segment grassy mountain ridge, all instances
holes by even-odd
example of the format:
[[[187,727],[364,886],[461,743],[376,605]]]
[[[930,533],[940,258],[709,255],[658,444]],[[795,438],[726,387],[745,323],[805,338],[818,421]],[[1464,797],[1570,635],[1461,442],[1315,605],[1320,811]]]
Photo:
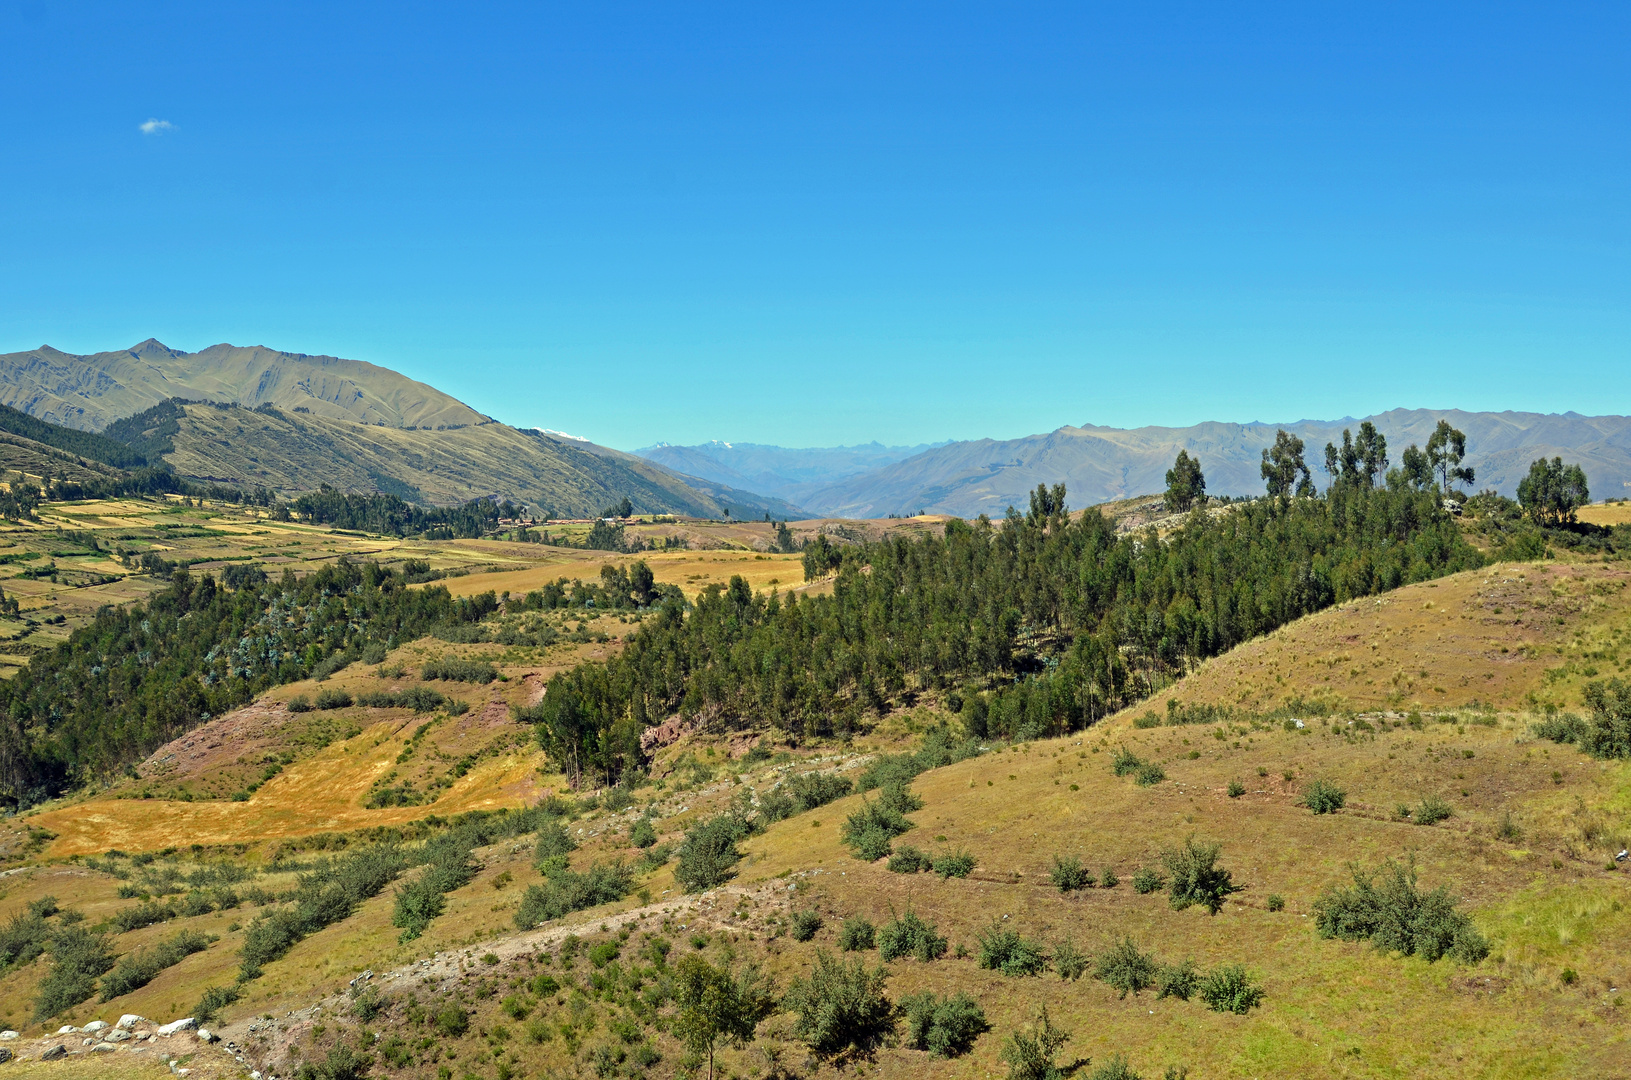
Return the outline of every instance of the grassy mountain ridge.
[[[267,402],[286,409],[303,408],[316,415],[395,427],[439,427],[483,423],[489,419],[443,392],[375,364],[326,356],[284,352],[260,346],[242,347],[223,343],[192,353],[172,349],[151,338],[129,349],[85,355],[66,354],[47,345],[31,351],[0,355],[0,401],[32,416],[67,427],[99,431],[117,418],[134,414],[173,397],[239,402],[252,407]]]
[[[1018,439],[953,442],[802,494],[799,502],[814,513],[853,518],[923,510],[965,516],[1002,514],[1009,505],[1023,506],[1027,493],[1040,483],[1066,483],[1075,496],[1095,503],[1165,488],[1164,474],[1181,448],[1200,459],[1211,494],[1261,494],[1260,455],[1281,427],[1305,440],[1307,460],[1323,487],[1323,448],[1329,441],[1340,445],[1343,428],[1358,429],[1359,418],[1333,421],[1301,421],[1283,424],[1206,422],[1188,427],[1121,429],[1090,425],[1063,428]],[[1408,443],[1423,445],[1440,417],[1467,433],[1467,463],[1477,471],[1476,488],[1493,487],[1510,497],[1535,458],[1560,456],[1583,465],[1596,497],[1623,495],[1631,481],[1631,417],[1395,409],[1369,418],[1387,438],[1390,458],[1396,464]]]
[[[768,510],[781,516],[783,505],[742,492],[698,490],[670,471],[618,451],[487,421],[443,430],[393,428],[271,408],[168,402],[109,426],[109,430],[150,454],[159,454],[183,477],[249,487],[266,486],[284,493],[311,491],[326,483],[344,492],[382,492],[420,503],[456,505],[489,495],[524,503],[559,516],[590,516],[626,495],[640,512],[720,517],[730,505],[733,514],[757,517]]]

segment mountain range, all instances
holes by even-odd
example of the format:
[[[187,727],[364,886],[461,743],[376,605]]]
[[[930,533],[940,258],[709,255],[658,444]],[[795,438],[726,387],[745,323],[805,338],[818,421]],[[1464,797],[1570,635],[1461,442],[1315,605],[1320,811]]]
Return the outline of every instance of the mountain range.
[[[795,506],[709,479],[684,476],[660,464],[586,441],[502,424],[437,390],[376,364],[223,344],[188,354],[151,339],[127,350],[77,356],[46,347],[0,356],[0,394],[10,406],[0,417],[0,428],[32,440],[34,458],[8,467],[61,472],[55,458],[40,456],[48,446],[119,465],[167,463],[185,478],[250,488],[264,486],[290,496],[328,484],[346,492],[391,494],[419,504],[452,505],[483,497],[513,500],[554,516],[587,517],[627,496],[639,512],[708,517],[798,516]],[[128,449],[129,461],[107,448]]]
[[[769,445],[715,441],[695,446],[660,444],[637,450],[633,453],[684,474],[727,484],[804,505],[813,494],[850,477],[869,473],[945,444],[941,443],[912,446],[885,446],[876,442],[862,445],[809,449],[792,449]]]
[[[31,351],[0,355],[0,402],[54,424],[94,431],[172,398],[239,403],[251,407],[269,403],[285,410],[301,409],[317,416],[392,427],[441,428],[489,422],[490,418],[448,395],[387,368],[360,361],[279,351],[260,346],[244,347],[221,343],[193,353],[172,349],[151,338],[129,349],[86,355],[68,354],[46,345]]]
[[[911,446],[872,444],[806,449],[721,441],[691,446],[656,444],[630,454],[548,430],[515,428],[485,416],[449,395],[384,367],[359,361],[223,344],[188,353],[149,339],[129,349],[78,356],[50,348],[0,355],[0,404],[14,408],[11,433],[117,466],[129,464],[67,431],[50,437],[20,424],[26,417],[86,433],[102,433],[150,463],[167,462],[185,477],[300,493],[327,483],[346,491],[391,493],[415,502],[443,505],[494,495],[565,516],[586,516],[627,495],[639,511],[713,517],[873,517],[922,511],[969,517],[1024,505],[1035,485],[1065,483],[1076,507],[1163,490],[1165,472],[1180,449],[1200,459],[1212,495],[1261,493],[1260,456],[1281,427],[1303,439],[1318,480],[1325,445],[1361,423],[1361,418],[1121,429],[1089,424],[1008,440],[983,439]],[[1476,484],[1511,495],[1534,458],[1560,456],[1584,466],[1595,497],[1624,496],[1631,485],[1631,417],[1396,408],[1367,418],[1386,436],[1394,463],[1408,444],[1424,445],[1440,418],[1464,432]]]
[[[1066,483],[1072,505],[1080,506],[1164,490],[1166,472],[1180,449],[1200,459],[1212,495],[1261,494],[1260,457],[1282,428],[1304,440],[1309,466],[1320,480],[1324,447],[1369,418],[1386,437],[1394,464],[1408,444],[1424,445],[1440,418],[1467,434],[1467,462],[1476,472],[1475,489],[1490,487],[1511,496],[1535,458],[1560,456],[1583,465],[1596,498],[1625,496],[1631,484],[1631,417],[1399,409],[1368,417],[1278,424],[1208,422],[1186,427],[1115,428],[1085,424],[1016,439],[951,442],[821,483],[814,476],[800,476],[796,502],[818,516],[863,518],[924,511],[969,517],[982,513],[999,516],[1011,505],[1023,507],[1036,484]],[[701,447],[660,447],[639,451],[703,477],[746,479],[730,457],[712,449],[717,443]],[[784,475],[807,464],[812,470],[841,449],[801,451],[755,446],[759,459],[776,461]]]

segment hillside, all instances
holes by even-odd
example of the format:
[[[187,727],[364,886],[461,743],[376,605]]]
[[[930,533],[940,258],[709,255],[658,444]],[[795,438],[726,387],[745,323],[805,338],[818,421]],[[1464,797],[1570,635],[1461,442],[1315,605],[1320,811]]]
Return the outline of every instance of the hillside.
[[[383,367],[360,361],[277,351],[262,346],[242,347],[222,343],[190,354],[149,339],[129,349],[85,355],[66,354],[47,345],[31,351],[0,355],[0,402],[40,419],[74,428],[98,432],[119,417],[129,416],[174,397],[255,405],[269,403],[287,410],[302,408],[317,416],[397,427],[435,428],[483,423],[489,419],[442,392]]]
[[[1598,762],[1529,734],[1521,681],[1495,686],[1480,707],[1338,714],[1291,729],[1250,699],[1226,722],[1135,729],[1129,713],[1064,738],[1005,745],[920,773],[910,786],[922,803],[894,848],[971,855],[967,877],[891,871],[888,861],[862,862],[841,841],[841,824],[879,794],[852,794],[744,837],[734,875],[717,889],[685,893],[670,851],[651,859],[630,843],[631,826],[647,817],[659,844],[674,844],[745,791],[763,798],[791,774],[812,769],[851,779],[946,715],[926,704],[853,741],[745,754],[753,738],[695,734],[659,750],[627,809],[563,801],[573,871],[620,858],[637,869],[631,894],[522,932],[515,916],[529,888],[546,888],[530,833],[489,838],[422,937],[401,941],[389,887],[269,963],[224,1010],[221,1032],[250,1067],[289,1076],[298,1061],[319,1062],[336,1042],[372,1044],[376,1077],[431,1078],[446,1064],[481,1075],[590,1074],[619,1055],[643,1077],[697,1075],[671,1023],[675,1006],[655,991],[682,956],[760,967],[780,991],[810,972],[820,949],[882,970],[886,996],[899,1006],[916,993],[967,994],[985,1018],[966,1054],[941,1059],[899,1038],[860,1058],[868,1075],[928,1079],[1006,1074],[1003,1046],[1041,1013],[1072,1035],[1059,1057],[1100,1066],[1119,1053],[1139,1075],[1380,1077],[1615,1077],[1629,1044],[1619,999],[1631,926],[1625,878],[1610,858],[1623,842],[1627,764]],[[98,923],[142,907],[144,890],[182,910],[157,925],[112,933],[117,953],[137,952],[188,928],[220,937],[132,992],[40,1024],[25,1014],[47,961],[0,975],[0,1020],[24,1032],[17,1048],[35,1055],[54,1026],[133,1012],[166,1020],[186,1014],[209,986],[232,985],[252,920],[276,909],[258,897],[294,887],[293,869],[329,853],[367,851],[374,826],[401,828],[472,807],[521,806],[562,783],[509,718],[505,702],[528,702],[566,655],[499,661],[510,682],[453,688],[477,708],[430,723],[388,710],[354,708],[293,716],[280,703],[321,689],[413,684],[399,672],[450,648],[423,642],[319,684],[297,683],[168,745],[104,796],[26,818],[49,836],[43,855],[98,854],[94,860],[50,863],[8,878],[0,919],[50,895]],[[1351,883],[1350,868],[1409,856],[1425,889],[1444,886],[1490,943],[1484,960],[1426,959],[1319,936],[1313,924],[1322,891]],[[1430,614],[1453,592],[1452,619],[1465,623],[1521,572],[1534,627],[1491,621],[1478,629],[1515,650],[1546,626],[1547,642],[1591,641],[1624,621],[1619,567],[1498,566],[1393,593],[1395,611]],[[1264,996],[1241,1013],[1211,1011],[1197,993],[1163,994],[1155,985],[1124,995],[1095,975],[1095,963],[1128,937],[1142,954],[1204,974],[1238,963]],[[1270,637],[1280,663],[1243,651],[1217,659],[1270,695],[1318,689],[1290,660],[1327,655],[1344,634],[1378,630],[1344,607],[1299,621]],[[1190,837],[1217,842],[1235,888],[1215,916],[1133,888],[1134,877]],[[812,1078],[850,1075],[799,1039],[793,1012],[776,1009],[750,1046],[719,1048],[719,1075],[748,1076],[777,1060]],[[910,912],[946,939],[944,955],[931,960],[838,952],[843,923],[861,918],[880,928]],[[364,799],[387,784],[423,785],[474,753],[478,760],[428,805],[369,809]],[[1038,964],[1006,974],[981,965],[981,939],[1001,930],[1035,945]],[[1444,626],[1415,617],[1391,621],[1378,651],[1390,658],[1436,647]],[[212,888],[186,885],[239,865],[241,906],[211,910]],[[1111,771],[1119,747],[1161,766],[1165,778],[1146,786]],[[1315,778],[1345,790],[1343,808],[1318,816],[1298,803]],[[1068,892],[1052,883],[1056,858],[1080,859],[1091,884]],[[1447,802],[1451,816],[1425,827],[1397,813],[1431,796]],[[282,765],[243,802],[216,793],[257,776],[263,761]],[[1206,667],[1173,690],[1188,703],[1215,696]],[[1069,946],[1090,957],[1079,978],[1060,974]],[[437,1009],[462,1009],[462,1032],[436,1030]],[[1470,671],[1475,680],[1498,663],[1495,647]],[[819,917],[810,932],[791,933],[800,911]],[[219,1050],[188,1044],[196,1068]],[[1560,591],[1606,604],[1549,601]],[[136,856],[100,859],[108,846]],[[492,648],[451,647],[473,658]]]
[[[730,507],[735,516],[785,515],[786,504],[727,489],[698,490],[670,471],[618,451],[487,421],[443,430],[396,428],[266,408],[168,402],[110,426],[108,430],[150,455],[160,455],[184,477],[249,487],[266,486],[287,494],[313,490],[325,483],[347,492],[384,492],[415,502],[447,506],[489,496],[521,502],[556,516],[579,517],[595,514],[626,495],[640,512],[719,517]]]
[[[1307,460],[1323,487],[1323,446],[1340,442],[1343,428],[1357,429],[1360,419],[1239,424],[1208,422],[1184,428],[1150,427],[1129,430],[1087,425],[1016,439],[955,442],[801,493],[799,503],[813,513],[846,517],[872,517],[923,510],[969,517],[983,512],[998,518],[1009,505],[1025,507],[1028,493],[1040,484],[1066,483],[1074,504],[1085,505],[1165,489],[1164,475],[1180,448],[1199,458],[1212,495],[1261,494],[1260,455],[1281,427],[1305,440]],[[1584,466],[1596,498],[1623,496],[1631,482],[1631,417],[1398,409],[1369,418],[1387,438],[1390,458],[1396,465],[1407,444],[1424,445],[1440,417],[1448,420],[1467,435],[1467,463],[1477,472],[1476,490],[1491,486],[1510,497],[1535,458],[1561,456]]]

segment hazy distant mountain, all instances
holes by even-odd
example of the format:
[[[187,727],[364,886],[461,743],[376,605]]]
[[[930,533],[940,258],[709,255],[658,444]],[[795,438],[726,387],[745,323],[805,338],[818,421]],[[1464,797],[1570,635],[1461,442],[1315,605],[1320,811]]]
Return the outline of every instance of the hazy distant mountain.
[[[805,496],[846,478],[875,470],[944,444],[923,444],[911,447],[882,445],[876,442],[864,445],[801,449],[758,444],[716,441],[694,446],[655,445],[634,451],[637,455],[693,477],[699,477],[803,504]]]
[[[129,349],[82,356],[64,353],[47,345],[33,351],[0,355],[0,401],[45,421],[97,432],[117,418],[129,416],[172,398],[240,403],[252,407],[267,402],[289,411],[299,408],[317,416],[395,427],[434,428],[483,423],[491,420],[452,397],[389,369],[359,361],[221,344],[193,353],[180,352],[151,339]]]
[[[1179,448],[1199,457],[1212,494],[1258,494],[1264,489],[1259,473],[1260,455],[1281,426],[1305,440],[1308,463],[1323,486],[1323,448],[1327,442],[1340,443],[1343,428],[1357,429],[1359,419],[1268,424],[1204,423],[1184,428],[1148,427],[1128,430],[1094,426],[1071,427],[1018,439],[954,442],[802,493],[797,501],[811,512],[827,516],[870,517],[921,510],[967,516],[1003,513],[1009,505],[1026,506],[1028,494],[1039,483],[1067,483],[1071,505],[1078,506],[1165,489],[1164,476]],[[1368,418],[1385,434],[1393,464],[1411,441],[1423,446],[1439,418],[1445,418],[1468,435],[1468,462],[1477,472],[1476,490],[1491,487],[1511,496],[1534,458],[1560,456],[1583,465],[1594,497],[1625,496],[1631,484],[1631,418],[1503,412],[1499,413],[1399,409]]]

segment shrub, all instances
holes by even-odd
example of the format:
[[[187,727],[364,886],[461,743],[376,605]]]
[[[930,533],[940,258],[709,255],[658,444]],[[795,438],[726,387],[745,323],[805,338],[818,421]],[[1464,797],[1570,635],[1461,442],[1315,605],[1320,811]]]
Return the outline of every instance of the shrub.
[[[1125,998],[1129,992],[1135,995],[1154,984],[1157,965],[1153,957],[1140,951],[1131,938],[1123,938],[1098,957],[1094,965],[1094,976],[1119,991],[1118,997]]]
[[[1077,947],[1073,941],[1067,938],[1054,945],[1053,966],[1063,980],[1074,981],[1078,979],[1088,970],[1090,958],[1086,952]]]
[[[1279,894],[1270,894],[1267,899],[1267,910],[1271,912],[1278,912],[1283,910],[1285,906],[1285,899]]]
[[[1120,880],[1112,869],[1106,868],[1103,872],[1099,880],[1099,887],[1106,889],[1114,888],[1118,885]]]
[[[1232,780],[1228,783],[1227,790],[1227,795],[1231,798],[1237,798],[1243,796],[1246,792],[1245,786],[1237,780]]]
[[[1535,736],[1563,744],[1571,744],[1581,741],[1587,733],[1587,727],[1584,720],[1572,714],[1554,714],[1533,725],[1531,730]]]
[[[0,931],[0,974],[14,966],[21,966],[31,962],[45,951],[50,935],[50,928],[45,915],[32,910],[15,915]]]
[[[490,683],[497,678],[499,672],[489,663],[469,660],[447,655],[438,660],[434,660],[424,665],[421,674],[424,680],[443,680],[468,682],[484,684]]]
[[[939,1058],[953,1058],[968,1052],[979,1036],[990,1028],[983,1011],[973,999],[963,992],[942,999],[928,990],[903,998],[899,1008],[907,1023],[906,1046],[926,1051]]]
[[[1453,816],[1453,809],[1446,801],[1436,795],[1429,795],[1424,797],[1414,811],[1413,817],[1416,824],[1429,826]]]
[[[372,988],[365,990],[354,998],[350,1011],[352,1015],[365,1023],[371,1023],[381,1015],[388,1007],[388,1001]]]
[[[1316,779],[1304,789],[1299,804],[1309,809],[1317,815],[1332,813],[1344,807],[1346,794],[1344,790],[1330,782],[1323,779]]]
[[[120,909],[109,920],[112,926],[122,933],[139,929],[174,918],[177,912],[168,905],[149,901],[141,904]]]
[[[968,876],[975,867],[975,859],[966,850],[936,856],[930,868],[944,880],[954,877],[962,878]]]
[[[838,941],[840,949],[844,951],[860,951],[875,948],[876,932],[874,925],[864,917],[853,916],[844,920],[841,926]]]
[[[1155,973],[1155,984],[1159,998],[1173,997],[1187,1001],[1195,992],[1200,979],[1200,974],[1191,960],[1186,959],[1178,964],[1172,965],[1160,964]]]
[[[1144,763],[1139,757],[1124,746],[1118,748],[1112,759],[1112,771],[1115,776],[1122,777],[1135,773]]]
[[[892,853],[886,866],[890,872],[913,874],[931,869],[933,864],[932,859],[926,854],[912,846],[904,846]]]
[[[855,786],[849,778],[831,773],[808,772],[788,778],[785,789],[799,812],[817,808],[850,794]]]
[[[994,923],[977,933],[979,967],[983,969],[1001,971],[1004,975],[1015,977],[1040,975],[1047,966],[1047,955],[1040,943],[1024,939],[1017,930]]]
[[[1132,1070],[1125,1057],[1117,1052],[1104,1060],[1087,1075],[1087,1080],[1141,1080],[1140,1075]]]
[[[537,842],[535,850],[536,861],[541,863],[551,858],[569,854],[577,848],[577,843],[558,820],[550,819],[541,824],[537,831]]]
[[[632,845],[638,849],[644,850],[654,846],[657,841],[657,834],[651,820],[645,817],[641,817],[634,822],[630,829],[630,840]]]
[[[1164,884],[1164,880],[1158,872],[1148,868],[1141,868],[1133,874],[1132,882],[1135,892],[1144,895],[1160,890]]]
[[[807,976],[794,979],[783,1000],[784,1007],[797,1015],[793,1031],[818,1055],[830,1058],[850,1049],[862,1054],[872,1051],[895,1030],[895,1010],[884,994],[887,971],[882,965],[870,972],[858,958],[847,961],[835,959],[823,950],[816,951],[815,964]]]
[[[851,848],[856,857],[866,861],[874,861],[890,853],[892,840],[915,827],[904,815],[922,808],[922,801],[898,781],[892,781],[880,787],[878,798],[866,800],[845,822],[840,831],[840,839]]]
[[[904,956],[912,956],[924,962],[936,960],[944,956],[948,948],[948,940],[937,933],[935,925],[924,920],[914,912],[909,912],[885,925],[877,931],[877,943],[881,958],[888,962]]]
[[[792,920],[791,934],[794,939],[801,942],[809,942],[821,928],[823,924],[821,916],[814,909],[807,909],[796,914]]]
[[[632,888],[633,874],[622,862],[612,864],[594,863],[586,873],[578,873],[565,868],[558,869],[544,886],[534,885],[526,889],[513,920],[519,929],[531,929],[546,921],[562,917],[572,912],[622,899]]]
[[[383,643],[373,642],[365,647],[361,655],[361,662],[367,665],[378,665],[384,663],[387,658],[387,649]]]
[[[206,1022],[216,1019],[220,1011],[241,998],[241,991],[238,985],[228,984],[212,987],[206,990],[195,1007],[193,1014],[198,1020]]]
[[[292,713],[304,713],[312,709],[312,705],[309,699],[304,695],[297,695],[286,702],[286,709]]]
[[[1092,887],[1094,882],[1091,873],[1084,868],[1080,860],[1072,856],[1054,856],[1050,874],[1052,884],[1062,892],[1069,892]]]
[[[324,688],[317,693],[315,699],[315,708],[319,710],[331,710],[349,707],[353,704],[352,694],[342,689],[336,688]]]
[[[1045,1004],[1031,1035],[1019,1030],[1011,1034],[999,1057],[1010,1066],[1009,1080],[1059,1080],[1064,1074],[1054,1062],[1054,1056],[1071,1037],[1071,1033],[1052,1025]]]
[[[1164,782],[1166,775],[1163,769],[1157,764],[1150,761],[1140,765],[1134,775],[1135,783],[1141,786],[1152,786]]]
[[[1227,964],[1211,973],[1201,980],[1197,989],[1198,996],[1212,1011],[1244,1014],[1260,1003],[1264,994],[1263,989],[1251,981],[1244,967],[1238,964]]]
[[[735,875],[735,865],[743,858],[735,843],[748,832],[745,823],[737,816],[727,813],[694,825],[687,833],[679,852],[679,860],[675,870],[675,878],[687,891],[698,892],[718,886]]]
[[[1489,944],[1442,886],[1427,893],[1419,889],[1412,856],[1402,864],[1389,859],[1376,874],[1368,874],[1353,866],[1354,885],[1343,888],[1328,888],[1314,904],[1316,929],[1324,937],[1356,941],[1369,939],[1379,951],[1421,956],[1431,962],[1447,954],[1462,962],[1475,963],[1488,955]]]
[[[145,986],[162,971],[178,963],[186,957],[205,949],[209,942],[202,934],[189,930],[183,930],[150,949],[126,954],[120,958],[116,966],[103,977],[100,984],[100,1001],[106,1002]]]
[[[434,1018],[434,1025],[438,1033],[446,1037],[455,1038],[464,1035],[469,1027],[469,1014],[461,1007],[455,1004],[449,1004],[438,1010]]]
[[[38,985],[33,1019],[40,1021],[56,1015],[90,998],[96,990],[96,980],[113,966],[113,958],[107,947],[104,936],[77,925],[59,927],[50,940],[51,966]]]
[[[1220,845],[1198,843],[1192,835],[1181,847],[1164,851],[1162,860],[1171,876],[1169,891],[1169,904],[1175,910],[1182,910],[1192,905],[1201,905],[1215,915],[1229,893],[1236,891],[1231,872],[1216,866],[1216,859],[1221,850]]]

